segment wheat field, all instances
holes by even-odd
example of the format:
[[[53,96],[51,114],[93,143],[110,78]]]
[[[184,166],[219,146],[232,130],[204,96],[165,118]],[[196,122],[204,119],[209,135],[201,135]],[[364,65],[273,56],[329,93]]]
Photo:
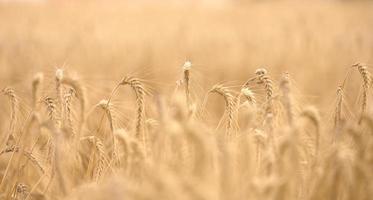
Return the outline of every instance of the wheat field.
[[[373,195],[373,108],[372,102],[373,24],[373,1],[247,1],[243,0],[165,1],[106,1],[0,0],[0,199],[28,200],[47,199],[77,199],[195,200],[370,200]]]

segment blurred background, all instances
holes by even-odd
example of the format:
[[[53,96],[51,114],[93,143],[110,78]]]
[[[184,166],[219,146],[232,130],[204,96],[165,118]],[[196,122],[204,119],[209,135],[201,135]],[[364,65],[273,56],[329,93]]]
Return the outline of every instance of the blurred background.
[[[218,82],[238,85],[254,75],[255,69],[264,66],[277,81],[283,72],[289,72],[299,89],[309,102],[327,106],[335,96],[336,87],[342,82],[348,68],[356,62],[373,63],[373,1],[281,1],[259,0],[255,1],[235,0],[167,1],[59,1],[37,0],[0,0],[0,87],[11,85],[27,93],[30,87],[30,81],[35,73],[41,71],[52,74],[59,67],[76,74],[92,88],[91,92],[99,92],[97,88],[110,88],[124,75],[131,73],[136,74],[154,83],[155,88],[174,87],[181,74],[181,67],[186,60],[193,62],[194,76],[201,88],[208,87]]]

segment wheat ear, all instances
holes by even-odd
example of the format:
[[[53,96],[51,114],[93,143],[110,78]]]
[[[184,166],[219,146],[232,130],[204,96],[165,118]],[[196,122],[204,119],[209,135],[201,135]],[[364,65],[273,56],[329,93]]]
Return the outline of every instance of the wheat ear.
[[[256,82],[260,85],[263,85],[266,92],[266,101],[267,99],[266,108],[266,114],[273,113],[273,107],[272,102],[274,89],[273,88],[273,82],[267,73],[267,70],[263,68],[259,68],[261,69],[257,69],[255,73],[257,76],[258,82]]]
[[[340,86],[337,89],[337,97],[336,106],[334,112],[334,129],[335,133],[334,136],[333,141],[335,141],[336,137],[339,132],[341,127],[342,111],[342,107],[344,99],[343,88],[344,87]]]
[[[248,88],[250,87],[242,87],[240,92],[236,97],[236,103],[235,101],[236,107],[235,109],[236,119],[238,119],[239,111],[242,106],[244,106],[248,104],[252,106],[256,106],[256,99],[254,93]],[[246,100],[242,105],[241,102],[241,98],[243,96]]]
[[[39,96],[39,95],[41,88],[42,83],[44,79],[44,77],[43,73],[37,73],[34,77],[32,81],[32,105],[33,109],[36,109],[37,103]]]
[[[57,110],[55,101],[54,99],[50,97],[46,97],[44,100],[44,103],[46,107],[49,119],[50,120],[55,123],[58,128],[60,124],[59,124],[60,122],[58,118]]]
[[[302,111],[301,116],[307,119],[312,123],[316,130],[315,133],[316,136],[315,141],[315,160],[317,159],[319,154],[320,132],[320,116],[318,110],[314,107],[309,107]]]
[[[124,86],[125,85],[129,85],[134,91],[136,95],[137,108],[137,112],[136,133],[136,138],[141,138],[143,144],[145,149],[147,148],[147,138],[145,133],[144,132],[143,128],[143,124],[145,116],[145,89],[140,79],[134,77],[128,76],[127,76],[123,78],[119,84],[120,85]]]
[[[99,156],[99,162],[95,171],[95,175],[94,176],[95,181],[98,182],[100,178],[105,167],[106,162],[107,164],[107,159],[106,159],[104,146],[102,142],[99,138],[95,137],[93,143],[95,146],[95,148]]]
[[[281,89],[283,94],[282,97],[282,102],[286,110],[288,121],[289,125],[293,125],[293,114],[292,103],[290,95],[290,85],[289,74],[287,73],[285,73],[282,78],[281,82],[280,83],[280,89]]]
[[[73,124],[71,107],[72,105],[72,99],[75,95],[76,92],[75,91],[73,88],[70,88],[66,93],[64,96],[64,109],[66,113],[65,112],[65,117],[64,121],[66,121],[66,125],[73,137],[76,137],[76,134],[74,130]],[[64,123],[65,125],[65,122]]]
[[[26,151],[22,151],[22,155],[25,157],[29,160],[44,174],[45,172],[45,168],[42,164],[42,161],[41,161],[35,157],[32,153],[33,152]],[[18,147],[14,146],[13,146],[5,149],[0,152],[0,156],[7,153],[19,153],[20,149]]]
[[[63,92],[62,81],[64,77],[64,71],[61,69],[57,69],[55,75],[56,88],[57,100],[57,104],[59,107],[58,109],[60,116],[59,120],[63,120],[64,118],[64,107],[63,102],[64,104],[63,96]],[[60,122],[56,124],[58,124],[59,128],[61,128],[62,123]]]
[[[6,96],[7,96],[10,101],[11,106],[10,121],[9,128],[9,132],[6,144],[9,145],[15,145],[16,129],[17,118],[16,114],[16,110],[18,106],[18,99],[16,95],[14,90],[11,88],[6,88],[2,90],[2,93]]]
[[[246,99],[250,104],[254,105],[256,104],[256,100],[255,95],[248,87],[243,88],[241,89],[241,93]]]
[[[192,65],[193,64],[189,61],[186,61],[183,66],[184,83],[185,87],[185,93],[186,103],[188,107],[188,111],[191,104],[190,99],[190,72]]]
[[[80,133],[85,121],[85,111],[87,103],[86,91],[82,84],[78,81],[80,80],[73,79],[65,76],[61,81],[62,84],[67,85],[74,89],[75,91],[75,95],[78,99],[80,104],[80,120],[78,132],[77,139],[79,139]]]
[[[112,147],[113,145],[112,154],[112,159],[117,159],[117,146],[115,137],[114,132],[114,125],[113,118],[111,110],[111,106],[112,104],[107,100],[101,100],[97,106],[101,108],[105,113],[109,123],[112,140]]]
[[[234,115],[235,99],[230,90],[223,86],[219,84],[214,86],[213,87],[208,93],[208,94],[212,93],[216,93],[220,95],[224,98],[225,102],[225,112],[226,112],[228,116],[228,120],[226,128],[227,134],[227,135],[231,135],[230,134],[234,119]]]
[[[103,142],[97,137],[93,136],[89,136],[81,139],[82,140],[87,140],[93,145],[94,145],[96,151],[98,155],[98,162],[94,171],[93,178],[97,183],[100,179],[105,168],[108,163],[106,156],[105,148]]]
[[[12,194],[13,199],[20,200],[25,200],[26,198],[29,194],[29,190],[28,186],[22,183],[16,183],[16,187],[15,185],[14,190],[13,196]]]
[[[362,83],[363,90],[361,108],[361,112],[359,120],[359,124],[361,123],[362,119],[362,118],[366,112],[366,109],[368,101],[368,90],[370,89],[372,81],[372,77],[370,73],[367,69],[367,67],[362,64],[358,63],[360,64],[356,64],[352,66],[357,68],[362,78],[363,84]]]

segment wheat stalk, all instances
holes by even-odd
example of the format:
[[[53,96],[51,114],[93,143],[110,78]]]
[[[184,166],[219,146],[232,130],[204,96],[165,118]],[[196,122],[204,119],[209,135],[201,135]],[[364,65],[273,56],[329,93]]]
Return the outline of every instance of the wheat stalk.
[[[141,166],[143,160],[145,155],[146,155],[143,149],[140,144],[136,138],[128,137],[127,136],[128,148],[128,171],[126,172],[134,174],[135,175],[137,171],[134,170],[140,170]]]
[[[55,176],[55,169],[56,165],[55,161],[55,154],[56,150],[55,147],[56,147],[54,143],[52,138],[49,138],[47,146],[46,163],[49,164],[49,179],[47,182],[47,184],[44,190],[44,193],[46,193],[49,189],[52,183]]]
[[[255,129],[254,132],[253,136],[255,140],[256,146],[256,163],[257,165],[256,170],[258,173],[261,169],[262,165],[262,156],[264,148],[267,144],[268,140],[268,136],[262,131],[258,129]]]
[[[128,137],[128,133],[124,132],[126,131],[122,129],[117,129],[119,130],[115,130],[115,137],[119,139],[118,140],[120,143],[122,147],[124,160],[124,166],[126,169],[128,164],[129,150],[129,144],[128,146],[129,141]]]

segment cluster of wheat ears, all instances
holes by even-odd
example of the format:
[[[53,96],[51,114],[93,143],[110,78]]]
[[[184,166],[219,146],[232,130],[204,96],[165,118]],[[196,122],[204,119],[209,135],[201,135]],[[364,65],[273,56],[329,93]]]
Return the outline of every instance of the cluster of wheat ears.
[[[279,81],[274,81],[265,68],[256,69],[256,73],[237,89],[223,84],[214,85],[202,99],[193,95],[193,68],[189,61],[182,66],[182,79],[177,82],[175,93],[168,101],[161,97],[149,100],[149,89],[145,80],[131,76],[125,76],[114,88],[109,96],[88,109],[89,92],[79,79],[71,78],[62,68],[56,71],[52,91],[47,94],[43,88],[44,74],[39,72],[31,82],[32,93],[31,110],[24,119],[20,108],[23,101],[12,87],[6,87],[0,93],[9,100],[10,116],[3,122],[10,125],[1,134],[2,140],[0,152],[0,199],[165,199],[277,199],[303,199],[308,200],[331,199],[370,199],[373,195],[373,118],[369,115],[372,75],[364,64],[356,64],[351,67],[346,78],[338,89],[331,122],[320,116],[317,108],[300,105],[295,98],[293,80],[286,72]],[[113,98],[126,86],[133,90],[135,110],[134,126],[127,129],[119,128]],[[344,105],[349,103],[345,97],[345,86],[348,82],[347,78],[354,71],[361,76],[362,93],[358,109],[355,113],[356,119],[347,117]],[[224,113],[218,125],[206,124],[206,105],[211,95],[218,95],[224,102]],[[149,117],[148,110],[156,110],[156,117]]]

